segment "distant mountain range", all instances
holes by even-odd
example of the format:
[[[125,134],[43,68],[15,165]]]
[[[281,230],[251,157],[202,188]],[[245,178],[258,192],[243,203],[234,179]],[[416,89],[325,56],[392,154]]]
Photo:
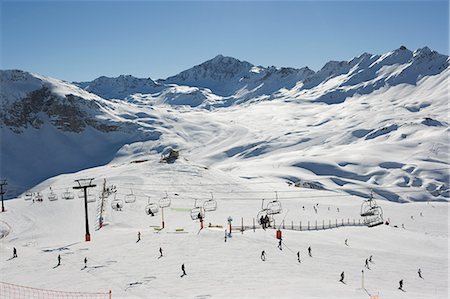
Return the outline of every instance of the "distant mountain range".
[[[325,64],[323,68],[316,72],[306,67],[298,69],[255,66],[248,62],[220,55],[171,77],[154,81],[150,78],[144,79],[136,78],[130,75],[115,78],[101,77],[89,82],[74,82],[73,84],[107,99],[125,99],[136,94],[147,94],[146,99],[164,103],[208,107],[221,107],[243,102],[260,97],[266,99],[283,97],[300,100],[310,100],[333,104],[343,102],[346,98],[356,94],[367,94],[386,86],[393,86],[404,83],[409,84],[416,84],[417,80],[425,76],[436,75],[448,67],[449,63],[448,57],[426,47],[412,51],[402,46],[396,50],[380,55],[376,55],[365,53],[348,61],[331,61]],[[179,86],[187,86],[192,88],[184,90],[173,88]],[[172,101],[175,96],[178,101]]]

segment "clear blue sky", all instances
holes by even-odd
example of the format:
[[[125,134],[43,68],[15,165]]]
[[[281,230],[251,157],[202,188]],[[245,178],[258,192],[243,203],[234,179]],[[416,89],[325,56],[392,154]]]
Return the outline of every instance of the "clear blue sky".
[[[308,66],[316,71],[328,60],[348,60],[364,52],[375,53],[384,53],[404,45],[410,49],[426,46],[448,55],[448,15],[449,9],[447,1],[373,1],[348,2],[336,1],[321,2],[305,1],[277,2],[258,1],[236,2],[189,1],[175,2],[142,1],[132,2],[105,1],[91,2],[82,1],[72,2],[11,2],[1,1],[1,69],[17,68],[70,81],[91,80],[101,75],[114,76],[122,74],[131,74],[139,77],[164,78],[184,70],[220,54],[230,56],[259,65],[291,66],[296,67]]]

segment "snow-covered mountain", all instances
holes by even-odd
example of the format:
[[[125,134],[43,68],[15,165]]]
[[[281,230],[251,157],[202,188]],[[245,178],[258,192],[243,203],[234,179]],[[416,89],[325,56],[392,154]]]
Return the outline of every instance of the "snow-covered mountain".
[[[60,173],[74,171],[107,163],[116,155],[117,151],[123,144],[142,140],[157,139],[161,133],[153,127],[138,125],[128,120],[121,114],[117,105],[113,102],[106,100],[66,82],[18,70],[0,71],[0,113],[1,145],[1,174],[9,179],[11,185],[18,190],[22,190],[49,177]]]
[[[444,169],[448,164],[448,109],[447,105],[448,57],[425,48],[412,52],[402,47],[383,55],[364,54],[347,62],[329,62],[317,73],[305,68],[301,69],[260,67],[228,57],[220,56],[170,78],[156,83],[150,79],[138,79],[130,77],[105,78],[82,84],[85,89],[66,82],[20,71],[2,71],[0,76],[2,87],[1,91],[2,173],[23,190],[50,176],[108,163],[125,163],[157,157],[168,147],[180,149],[186,159],[242,177],[266,177],[297,182],[307,181],[309,186],[345,189],[347,193],[368,196],[370,188],[384,198],[393,201],[448,200],[448,172]],[[411,188],[416,189],[412,195],[401,193]],[[86,91],[92,88],[106,98]],[[389,186],[401,189],[388,191]],[[390,154],[380,156],[379,151]]]
[[[138,93],[148,94],[160,91],[163,87],[156,83],[150,78],[145,79],[141,78],[137,78],[130,75],[122,75],[115,78],[103,76],[88,82],[74,82],[73,84],[90,92],[98,95],[106,99],[121,99],[133,94]]]

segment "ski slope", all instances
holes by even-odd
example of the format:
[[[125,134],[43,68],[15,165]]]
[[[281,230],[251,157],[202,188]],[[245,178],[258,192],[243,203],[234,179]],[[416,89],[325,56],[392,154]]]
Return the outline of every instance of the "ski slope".
[[[103,178],[117,187],[117,198],[132,192],[136,195],[136,202],[125,204],[122,212],[111,209],[112,194],[107,200],[104,228],[94,231],[96,203],[88,203],[92,242],[84,242],[84,202],[75,195],[74,200],[64,200],[36,202],[19,198],[7,202],[7,212],[2,214],[2,222],[11,227],[9,234],[1,239],[1,251],[0,269],[3,281],[22,285],[58,290],[91,292],[112,290],[113,298],[368,298],[368,294],[377,295],[381,298],[448,298],[448,204],[439,202],[402,204],[378,200],[391,224],[372,227],[342,227],[328,230],[308,231],[282,230],[284,250],[278,250],[274,229],[239,232],[234,230],[231,238],[224,242],[224,233],[229,215],[233,218],[233,225],[239,225],[242,217],[245,225],[250,225],[261,207],[261,198],[274,199],[276,190],[284,211],[274,217],[279,224],[284,219],[287,227],[293,222],[311,223],[348,218],[358,221],[362,199],[337,190],[331,191],[315,190],[290,186],[281,180],[243,179],[184,160],[169,164],[160,164],[156,155],[147,161],[140,163],[118,162],[72,174],[61,175],[36,186],[32,191],[48,194],[50,185],[59,196],[74,184],[74,178],[95,177],[96,188],[94,194],[98,194]],[[194,199],[210,199],[210,191],[219,204],[216,211],[206,213],[205,225],[222,226],[205,228],[199,232],[199,222],[191,220],[189,210],[194,206]],[[153,228],[161,226],[161,212],[152,218],[144,212],[149,197],[157,202],[167,191],[171,199],[171,207],[164,210],[165,228],[159,232]],[[364,262],[372,254],[374,262],[370,270],[364,269]],[[405,293],[397,289],[400,278],[404,280]],[[13,246],[18,249],[19,258],[11,259]],[[338,283],[340,272],[345,271],[345,284]],[[181,278],[181,266],[184,262],[188,276]],[[267,260],[262,263],[260,256],[262,250],[266,250]],[[55,268],[58,253],[62,258],[62,265]],[[418,267],[422,270],[424,279],[417,278]],[[364,289],[362,289],[361,272],[365,270]],[[82,269],[85,256],[88,260],[88,268]],[[312,248],[312,258],[307,255],[308,245]],[[300,251],[301,263],[297,262],[296,251]],[[140,242],[136,243],[138,230],[142,234]],[[158,259],[160,246],[165,257]],[[319,202],[317,215],[312,209]],[[183,229],[183,233],[175,233],[176,229]],[[345,238],[350,246],[344,245]]]

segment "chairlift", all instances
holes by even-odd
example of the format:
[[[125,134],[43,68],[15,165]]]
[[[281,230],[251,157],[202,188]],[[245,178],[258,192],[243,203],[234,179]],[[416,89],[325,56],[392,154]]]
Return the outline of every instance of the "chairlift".
[[[124,205],[124,204],[123,200],[119,199],[115,199],[111,201],[111,205],[112,209],[117,211],[122,209]]]
[[[167,192],[165,192],[166,195],[159,200],[159,207],[161,208],[165,208],[170,206],[171,204],[171,199],[169,197]]]
[[[133,190],[131,188],[131,193],[127,194],[125,197],[125,203],[134,203],[136,200],[136,195],[133,194]]]
[[[36,201],[38,201],[42,202],[43,201],[43,197],[41,193],[39,192],[37,192],[35,198]]]
[[[365,200],[362,204],[361,207],[361,211],[360,213],[361,217],[374,216],[375,211],[378,206],[376,202],[373,198],[372,194],[371,192],[369,199]]]
[[[214,200],[213,194],[211,191],[211,199],[204,202],[203,204],[203,208],[205,212],[215,211],[217,208],[217,202],[218,201]]]
[[[364,217],[363,221],[368,227],[372,227],[383,224],[384,223],[382,207],[378,206],[371,193],[369,199],[364,201],[361,206],[361,214],[360,212],[361,217]]]
[[[261,216],[264,220],[267,215],[269,218],[269,223],[273,221],[273,219],[272,215],[269,211],[268,209],[263,209],[259,211],[257,216],[257,220],[260,225],[262,225],[261,220]]]
[[[150,202],[145,208],[146,214],[151,216],[155,216],[159,211],[159,208],[157,204],[153,202]]]
[[[33,194],[31,192],[27,192],[24,197],[25,200],[31,200],[33,196]]]
[[[204,219],[205,215],[204,211],[202,207],[193,207],[190,212],[191,218],[192,220],[196,220],[199,219],[199,215],[201,215],[202,219]]]
[[[49,201],[54,201],[58,200],[58,198],[57,194],[54,193],[51,187],[50,186],[50,191],[51,191],[48,195],[47,197]]]
[[[66,200],[70,200],[74,199],[74,195],[73,193],[68,191],[69,190],[67,190],[63,193],[62,198]]]

